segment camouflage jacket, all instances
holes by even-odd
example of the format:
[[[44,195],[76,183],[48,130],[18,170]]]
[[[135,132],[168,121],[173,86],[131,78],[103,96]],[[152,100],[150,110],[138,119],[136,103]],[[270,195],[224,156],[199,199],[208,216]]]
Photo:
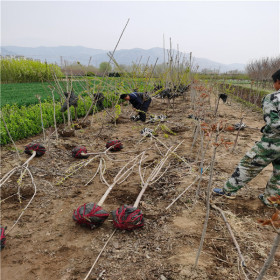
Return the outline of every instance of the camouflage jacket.
[[[263,137],[280,141],[280,90],[278,90],[278,91],[271,94],[266,95],[263,99],[262,102],[263,114],[264,120],[266,124],[262,129],[261,131],[263,132]]]

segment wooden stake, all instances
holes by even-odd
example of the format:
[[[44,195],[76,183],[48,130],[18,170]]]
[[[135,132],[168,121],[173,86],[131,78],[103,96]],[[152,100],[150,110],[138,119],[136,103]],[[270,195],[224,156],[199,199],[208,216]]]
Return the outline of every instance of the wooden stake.
[[[206,207],[207,205],[206,215],[204,223],[203,231],[201,237],[200,243],[196,258],[194,267],[196,268],[197,266],[200,254],[201,253],[208,224],[209,217],[210,211],[210,190],[212,183],[213,171],[214,167],[215,159],[216,154],[217,146],[215,146],[211,160],[210,169],[210,176],[208,185],[207,190]],[[215,143],[217,143],[219,132],[219,124],[218,126],[215,141]]]
[[[42,108],[41,101],[41,97],[38,95],[36,95],[37,100],[38,98],[40,108],[41,122],[41,123],[43,134],[44,143],[46,143],[46,138],[44,126],[43,117]]]
[[[273,245],[267,258],[256,280],[262,280],[267,270],[268,270],[272,263],[276,252],[277,252],[277,248],[279,247],[280,241],[280,231],[277,231],[277,234],[274,240]]]
[[[238,252],[242,267],[246,267],[245,260],[241,252],[240,248],[232,231],[229,223],[228,222],[224,213],[221,209],[214,204],[211,204],[211,207],[214,208],[214,209],[219,211],[223,218],[224,222],[225,222],[229,232],[231,236],[235,246]]]
[[[108,239],[104,245],[102,249],[95,260],[95,261],[92,266],[88,273],[84,279],[85,280],[87,280],[91,273],[94,267],[98,261],[103,252],[111,239],[115,233],[116,231],[116,229],[115,229]]]

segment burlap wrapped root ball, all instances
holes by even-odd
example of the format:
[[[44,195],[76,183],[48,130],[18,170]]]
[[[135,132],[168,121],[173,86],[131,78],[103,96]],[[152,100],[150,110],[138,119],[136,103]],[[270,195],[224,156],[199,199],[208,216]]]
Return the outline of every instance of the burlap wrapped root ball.
[[[82,146],[79,146],[72,149],[72,156],[75,158],[81,159],[85,159],[89,157],[89,155],[87,155],[87,151],[86,147]]]
[[[144,219],[143,214],[141,210],[134,207],[133,206],[123,205],[116,210],[112,211],[113,221],[115,227],[119,229],[130,230],[136,229],[144,226]]]
[[[116,152],[114,151],[119,151],[124,148],[123,147],[123,146],[120,140],[111,140],[113,141],[109,141],[106,143],[106,147],[107,149],[111,147],[110,151]]]
[[[109,215],[110,214],[101,207],[94,203],[87,203],[83,205],[78,207],[73,213],[73,219],[80,225],[89,227],[93,229],[102,225]]]
[[[46,150],[44,146],[38,143],[32,143],[28,144],[25,148],[24,152],[27,154],[32,155],[34,150],[36,153],[36,157],[39,157],[45,154]]]

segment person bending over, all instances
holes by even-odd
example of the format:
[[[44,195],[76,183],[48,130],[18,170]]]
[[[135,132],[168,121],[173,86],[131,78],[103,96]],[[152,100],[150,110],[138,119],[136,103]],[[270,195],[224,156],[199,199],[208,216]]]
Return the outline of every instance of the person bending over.
[[[142,93],[135,92],[128,94],[121,94],[120,97],[121,99],[129,101],[135,109],[139,112],[137,117],[136,120],[140,120],[143,122],[147,121],[146,120],[146,114],[150,105],[151,101],[151,97],[146,93]]]

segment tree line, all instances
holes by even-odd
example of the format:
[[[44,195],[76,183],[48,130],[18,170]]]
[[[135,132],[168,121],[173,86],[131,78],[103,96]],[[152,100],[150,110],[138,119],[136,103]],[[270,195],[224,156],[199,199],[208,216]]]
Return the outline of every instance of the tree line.
[[[266,83],[267,82],[271,82],[271,77],[273,73],[280,69],[280,56],[276,56],[278,57],[266,57],[252,61],[246,66],[246,71],[249,77],[253,80],[258,82],[262,82]]]

